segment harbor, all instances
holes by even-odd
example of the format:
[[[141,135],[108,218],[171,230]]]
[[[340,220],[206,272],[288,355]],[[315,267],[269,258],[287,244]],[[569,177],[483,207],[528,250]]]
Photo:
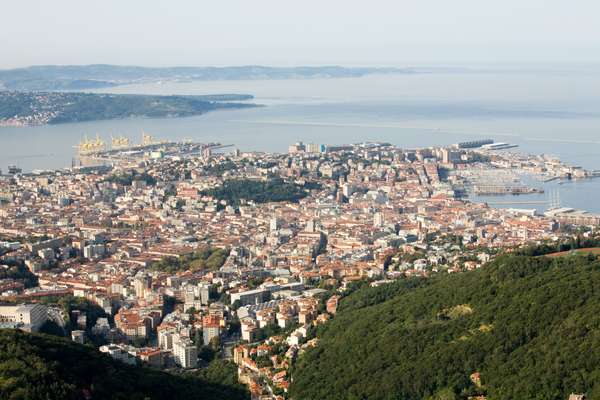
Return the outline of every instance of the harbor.
[[[77,153],[72,162],[72,167],[83,166],[113,165],[124,162],[133,162],[145,159],[157,159],[169,156],[190,157],[199,155],[204,156],[209,156],[213,153],[234,146],[217,143],[197,143],[187,140],[179,142],[160,140],[156,139],[142,130],[140,143],[133,144],[127,136],[111,136],[111,141],[109,147],[99,135],[90,140],[86,135],[75,147]]]

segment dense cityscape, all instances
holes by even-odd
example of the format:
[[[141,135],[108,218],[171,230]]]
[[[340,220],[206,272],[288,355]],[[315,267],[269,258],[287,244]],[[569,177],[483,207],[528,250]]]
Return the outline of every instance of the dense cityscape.
[[[477,270],[503,252],[526,245],[565,241],[573,237],[573,227],[600,226],[600,216],[558,206],[541,215],[530,209],[499,209],[464,199],[470,192],[516,195],[538,189],[522,184],[517,177],[527,174],[541,181],[560,179],[591,179],[595,173],[567,165],[552,157],[526,155],[512,150],[507,144],[485,140],[449,146],[406,150],[386,143],[364,143],[349,145],[292,144],[287,154],[233,151],[215,144],[165,143],[130,151],[123,149],[91,155],[111,164],[24,174],[15,169],[0,178],[2,270],[0,293],[6,305],[0,307],[2,326],[70,336],[74,342],[86,343],[124,363],[169,370],[199,370],[215,362],[235,363],[238,378],[256,399],[287,399],[292,368],[299,354],[318,345],[317,328],[335,317],[340,299],[364,285],[376,287],[396,281]]]
[[[0,400],[600,400],[600,43],[600,2],[544,0],[483,2],[471,0],[279,1],[120,1],[22,0],[2,3],[0,78]]]

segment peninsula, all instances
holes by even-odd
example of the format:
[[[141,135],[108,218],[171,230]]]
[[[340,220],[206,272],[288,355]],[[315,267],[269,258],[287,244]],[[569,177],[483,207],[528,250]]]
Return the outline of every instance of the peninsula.
[[[27,126],[126,118],[135,117],[160,118],[171,117],[183,117],[203,114],[210,111],[221,109],[232,109],[254,107],[258,105],[240,102],[251,100],[254,96],[243,94],[227,94],[192,96],[120,95],[108,94],[50,92],[28,92],[0,91],[0,126]]]

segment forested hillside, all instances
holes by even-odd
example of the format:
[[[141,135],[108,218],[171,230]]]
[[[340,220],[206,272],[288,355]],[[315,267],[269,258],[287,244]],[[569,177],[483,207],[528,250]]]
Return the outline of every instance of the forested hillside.
[[[343,299],[337,316],[320,331],[318,346],[301,355],[294,368],[291,392],[293,399],[466,399],[470,396],[485,395],[489,399],[567,399],[570,393],[586,393],[589,399],[600,399],[600,263],[595,255],[574,255],[555,258],[519,256],[503,256],[480,270],[456,275],[442,275],[426,280],[410,280],[374,288],[362,289]]]
[[[128,118],[133,117],[163,118],[168,117],[181,117],[199,115],[213,110],[255,107],[249,103],[240,103],[231,101],[243,101],[251,99],[252,95],[239,95],[235,94],[227,95],[181,96],[129,95],[61,92],[26,92],[0,91],[0,125],[38,125]]]
[[[87,346],[76,344],[68,340],[47,335],[25,333],[13,330],[0,330],[0,399],[22,399],[34,400],[99,399],[197,399],[202,400],[249,399],[248,393],[240,386],[229,381],[220,383],[216,382],[224,374],[215,367],[206,376],[198,374],[204,378],[199,378],[191,374],[178,376],[150,369],[125,365],[108,357]]]

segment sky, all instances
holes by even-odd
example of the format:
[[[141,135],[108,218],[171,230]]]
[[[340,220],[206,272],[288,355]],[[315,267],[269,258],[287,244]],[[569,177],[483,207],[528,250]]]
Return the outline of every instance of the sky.
[[[294,0],[109,0],[93,1],[71,0],[3,0],[0,6],[0,68],[13,68],[31,65],[104,63],[125,65],[168,66],[182,65],[199,66],[247,65],[252,64],[285,66],[304,65],[393,66],[484,63],[600,63],[600,0],[590,0]]]

